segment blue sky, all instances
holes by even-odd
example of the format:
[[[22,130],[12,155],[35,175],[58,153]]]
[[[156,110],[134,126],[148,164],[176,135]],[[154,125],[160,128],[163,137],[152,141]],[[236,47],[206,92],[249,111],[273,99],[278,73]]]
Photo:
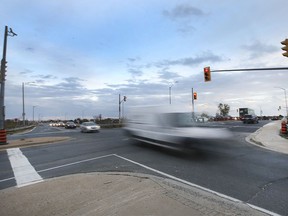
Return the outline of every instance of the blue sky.
[[[48,119],[52,118],[69,119],[80,117],[92,118],[100,114],[104,117],[118,117],[118,95],[126,95],[125,110],[131,106],[148,105],[169,105],[169,86],[175,83],[172,88],[172,105],[191,108],[191,87],[198,93],[198,98],[195,102],[196,111],[215,115],[218,103],[228,103],[231,108],[230,115],[237,116],[237,108],[248,107],[254,109],[259,116],[261,111],[266,115],[274,115],[285,114],[285,102],[284,91],[278,87],[288,89],[287,81],[288,71],[235,72],[225,73],[212,73],[212,81],[205,83],[203,77],[203,67],[209,66],[213,69],[287,67],[288,59],[282,56],[281,41],[288,37],[285,21],[288,5],[288,0],[253,0],[249,1],[227,0],[192,0],[188,1],[168,0],[108,0],[104,1],[90,0],[52,0],[46,1],[26,0],[2,0],[0,11],[0,26],[3,32],[0,36],[0,42],[2,43],[5,24],[19,35],[15,37],[8,37],[8,46],[7,55],[8,67],[5,96],[6,118],[22,118],[22,82],[25,87],[25,108],[26,118],[32,119],[33,106],[35,106],[35,119]]]

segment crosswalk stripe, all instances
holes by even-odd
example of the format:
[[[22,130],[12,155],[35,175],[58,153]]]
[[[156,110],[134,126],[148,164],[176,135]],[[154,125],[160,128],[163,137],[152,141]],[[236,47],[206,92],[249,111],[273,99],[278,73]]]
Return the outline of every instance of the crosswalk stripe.
[[[10,148],[12,149],[7,149],[7,153],[10,161],[11,166],[13,170],[17,185],[17,187],[21,187],[37,183],[43,181],[42,177],[38,174],[34,167],[32,166],[28,160],[23,154],[19,148]]]

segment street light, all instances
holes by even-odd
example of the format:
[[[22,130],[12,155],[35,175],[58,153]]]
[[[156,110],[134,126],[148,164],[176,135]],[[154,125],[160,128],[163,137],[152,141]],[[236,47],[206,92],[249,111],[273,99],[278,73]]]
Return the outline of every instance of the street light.
[[[287,100],[287,96],[286,89],[281,87],[274,87],[277,88],[282,89],[284,92],[285,97],[286,111],[286,117],[288,117],[288,111]]]
[[[25,82],[27,83],[22,82],[22,106],[23,104],[22,110],[23,124],[24,127],[25,125],[25,114],[26,116],[25,111],[25,99],[24,101],[25,97],[24,90],[25,84],[31,84],[35,82]],[[33,108],[33,123],[34,121],[34,106]]]
[[[169,90],[169,102],[171,105],[171,92],[172,88],[174,85],[175,84],[179,82],[177,81],[173,82],[171,85],[170,83]]]
[[[24,85],[25,85],[23,81],[22,83],[22,114],[23,122],[23,126],[25,126],[25,111],[24,96]]]
[[[36,106],[33,106],[33,125],[34,123],[34,110]],[[66,121],[66,118],[65,119]]]

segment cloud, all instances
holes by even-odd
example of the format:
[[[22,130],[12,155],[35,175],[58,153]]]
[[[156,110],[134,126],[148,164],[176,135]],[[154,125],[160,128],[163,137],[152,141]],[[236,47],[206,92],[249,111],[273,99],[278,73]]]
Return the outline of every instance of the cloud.
[[[182,77],[178,74],[174,72],[172,72],[166,71],[165,69],[161,71],[157,74],[159,74],[159,78],[165,80],[176,80]]]
[[[31,47],[27,47],[25,50],[29,52],[34,52],[35,50],[35,49]]]
[[[78,92],[79,91],[80,95],[82,90],[82,93],[85,88],[81,83],[83,81],[84,81],[83,79],[75,77],[66,77],[68,78],[64,78],[63,81],[56,85],[56,87],[57,87],[62,90],[66,91],[66,90],[74,92]]]
[[[205,15],[203,11],[198,8],[194,7],[189,4],[180,4],[182,5],[178,5],[171,10],[170,11],[166,10],[163,11],[163,15],[173,20],[182,19],[187,19],[187,18],[203,16]]]
[[[38,77],[42,79],[57,79],[57,77],[53,75],[42,75],[40,74],[34,77]]]
[[[177,26],[177,31],[186,34],[194,31],[197,29],[191,24],[192,20],[196,20],[192,18],[196,18],[205,16],[205,14],[201,9],[194,7],[190,4],[186,3],[188,4],[180,4],[176,6],[171,10],[164,10],[162,13],[164,16],[168,18],[177,23],[178,27]]]
[[[276,46],[271,45],[262,43],[263,42],[258,41],[254,41],[253,43],[246,45],[242,45],[242,48],[250,53],[250,57],[253,58],[257,58],[267,54],[270,54],[279,51],[279,48]]]
[[[135,77],[139,77],[144,74],[143,73],[140,69],[133,68],[129,68],[131,69],[128,69],[128,72],[133,76],[131,77],[137,78]]]
[[[195,57],[189,57],[173,60],[165,60],[158,62],[154,63],[154,66],[159,67],[167,67],[176,65],[189,66],[197,66],[205,62],[221,62],[225,60],[224,58],[209,51],[205,52],[202,53],[202,54]]]
[[[25,71],[20,72],[20,75],[24,75],[33,73],[33,71],[28,69],[23,70]]]

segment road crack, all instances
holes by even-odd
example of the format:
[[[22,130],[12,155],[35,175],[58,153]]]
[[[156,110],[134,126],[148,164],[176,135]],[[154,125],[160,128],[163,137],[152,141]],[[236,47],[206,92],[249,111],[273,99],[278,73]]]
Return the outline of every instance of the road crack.
[[[254,194],[251,198],[246,201],[248,203],[250,203],[255,199],[262,193],[268,190],[268,188],[275,184],[279,183],[280,182],[288,180],[288,176],[283,178],[282,178],[271,181],[267,183],[260,187],[259,191]]]

